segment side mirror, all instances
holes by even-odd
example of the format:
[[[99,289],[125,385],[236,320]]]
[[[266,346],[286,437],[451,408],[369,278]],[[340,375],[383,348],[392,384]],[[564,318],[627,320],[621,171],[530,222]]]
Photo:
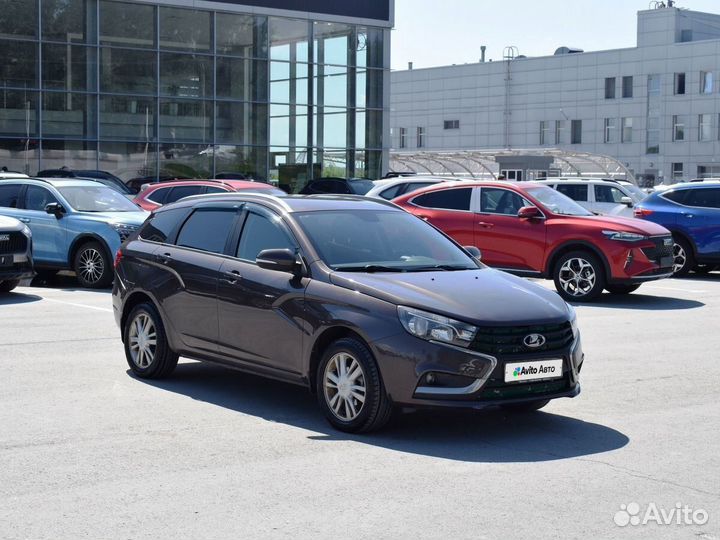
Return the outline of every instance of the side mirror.
[[[60,204],[56,202],[50,203],[45,206],[45,210],[47,214],[54,215],[57,219],[61,218],[65,211],[64,207]]]
[[[631,208],[634,206],[633,202],[631,198],[626,196],[621,198],[621,203],[625,205],[630,208]]]
[[[482,256],[481,252],[477,247],[473,246],[463,246],[463,249],[470,255],[474,258],[480,261]]]
[[[296,254],[291,249],[269,249],[261,251],[258,255],[255,262],[260,268],[282,272],[297,274],[300,267]]]
[[[533,206],[527,206],[519,209],[518,214],[517,214],[519,218],[528,219],[538,218],[542,216],[540,211],[537,207]]]

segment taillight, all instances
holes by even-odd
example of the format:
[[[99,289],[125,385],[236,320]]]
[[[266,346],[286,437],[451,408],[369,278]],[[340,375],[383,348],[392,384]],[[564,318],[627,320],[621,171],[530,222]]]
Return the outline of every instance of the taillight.
[[[115,255],[113,266],[116,270],[119,265],[122,259],[123,255],[122,250],[118,249]]]
[[[633,212],[634,217],[639,218],[645,217],[650,215],[653,214],[653,211],[648,209],[636,207]]]

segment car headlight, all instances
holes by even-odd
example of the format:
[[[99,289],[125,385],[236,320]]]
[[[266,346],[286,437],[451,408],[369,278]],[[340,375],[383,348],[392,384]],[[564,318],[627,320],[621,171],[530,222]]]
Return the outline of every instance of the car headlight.
[[[611,231],[605,230],[601,233],[611,240],[631,242],[643,240],[647,239],[648,237],[644,235],[637,233],[622,231]]]
[[[123,242],[133,233],[138,230],[139,227],[135,225],[112,223],[111,227],[119,234],[121,242]]]
[[[473,340],[478,327],[443,316],[413,308],[398,306],[398,316],[404,328],[411,334],[422,339],[453,344],[463,347],[468,347]]]
[[[21,232],[27,237],[30,238],[32,237],[32,233],[30,228],[26,225],[25,224]]]

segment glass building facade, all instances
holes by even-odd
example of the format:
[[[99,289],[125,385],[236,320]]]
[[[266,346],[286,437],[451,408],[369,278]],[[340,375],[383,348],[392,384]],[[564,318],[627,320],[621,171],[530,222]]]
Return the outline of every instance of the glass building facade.
[[[386,27],[302,18],[279,17],[237,12],[111,0],[3,0],[0,15],[0,93],[0,166],[30,174],[47,168],[102,169],[126,179],[142,176],[179,176],[208,179],[221,172],[240,172],[261,180],[275,181],[297,191],[309,177],[346,176],[377,178],[382,174],[384,148],[385,87],[388,79]]]

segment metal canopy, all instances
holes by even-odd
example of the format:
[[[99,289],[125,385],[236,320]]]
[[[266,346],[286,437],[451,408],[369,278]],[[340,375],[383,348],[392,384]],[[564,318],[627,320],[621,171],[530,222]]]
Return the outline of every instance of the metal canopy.
[[[561,176],[592,176],[622,179],[637,183],[632,173],[618,160],[609,156],[550,148],[535,149],[432,151],[390,151],[390,170],[399,173],[414,173],[421,175],[468,177],[484,179],[495,179],[500,172],[496,157],[529,156],[553,157],[553,169],[559,170]]]

